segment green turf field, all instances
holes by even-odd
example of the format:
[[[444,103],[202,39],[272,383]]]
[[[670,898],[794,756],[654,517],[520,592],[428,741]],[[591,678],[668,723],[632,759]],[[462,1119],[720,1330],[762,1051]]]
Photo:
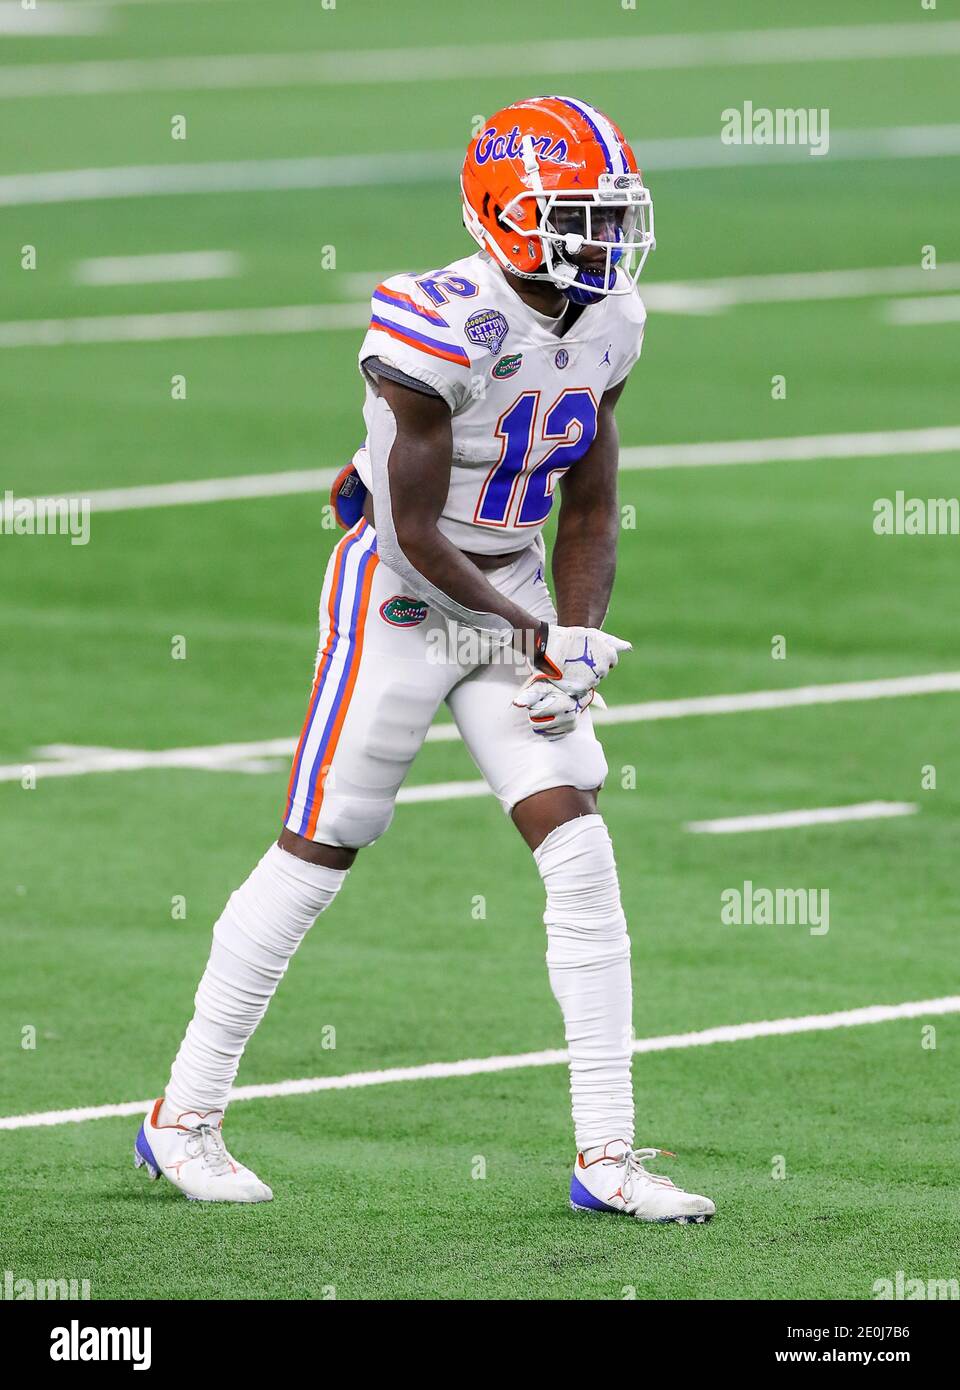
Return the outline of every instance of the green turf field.
[[[959,290],[960,157],[931,151],[960,121],[954,7],[851,0],[588,8],[369,0],[121,4],[95,7],[99,32],[0,39],[0,499],[340,467],[360,439],[359,326],[299,333],[144,328],[144,340],[28,346],[16,325],[50,319],[61,338],[82,319],[131,316],[361,304],[384,271],[435,266],[470,252],[451,174],[476,117],[531,91],[571,90],[611,112],[632,139],[654,194],[658,241],[644,284],[771,276],[765,302],[651,312],[643,358],[618,410],[625,447],[958,427],[959,321],[898,325],[889,303]],[[269,1207],[202,1208],[132,1170],[136,1117],[0,1128],[0,1267],[24,1278],[90,1278],[93,1298],[625,1298],[868,1298],[877,1278],[956,1279],[960,1215],[955,1181],[960,1004],[941,1014],[642,1054],[635,1061],[639,1141],[677,1151],[670,1175],[718,1202],[710,1227],[652,1227],[572,1214],[565,1201],[572,1155],[565,1067],[553,1065],[244,1101],[229,1113],[228,1142],[275,1190]],[[0,1117],[138,1101],[164,1086],[221,906],[275,833],[288,770],[284,754],[261,750],[259,772],[162,767],[21,779],[43,748],[165,750],[288,739],[298,732],[311,677],[317,598],[334,534],[317,493],[93,512],[91,543],[0,534],[0,831],[1,835]],[[601,803],[616,843],[633,946],[636,1038],[956,996],[960,742],[957,691],[615,723],[600,730],[612,773]],[[959,438],[948,453],[923,452],[624,471],[621,492],[637,523],[624,529],[610,627],[636,646],[604,688],[610,706],[957,672],[960,536],[875,536],[875,498],[957,496]],[[307,939],[240,1069],[244,1085],[557,1049],[561,1022],[545,976],[540,881],[520,840],[490,798],[401,805],[390,834],[360,857],[344,893]],[[623,70],[587,56],[581,73],[507,61],[546,32],[569,41],[769,28],[809,27],[901,25],[944,29],[924,53]],[[836,157],[723,161],[719,112],[750,99],[756,106],[829,108]],[[744,884],[829,890],[830,930],[720,923],[721,892]],[[238,274],[184,283],[79,284],[82,261],[198,250],[234,253]],[[216,169],[248,161],[255,182],[274,161],[377,155],[377,183],[210,192]],[[916,804],[912,816],[726,835],[690,834],[687,822],[877,801]],[[919,266],[930,245],[939,265],[922,289],[792,299],[776,293],[777,276]],[[211,82],[199,58],[344,53],[340,79]],[[91,173],[64,190],[41,174],[197,165],[197,192],[93,197]],[[427,743],[410,783],[470,781],[478,776],[459,742]],[[495,45],[484,75],[448,71],[461,60],[425,49]],[[925,129],[910,157],[890,157],[880,128]],[[681,167],[680,139],[715,145],[698,167]],[[858,132],[876,157],[843,158],[843,132]],[[424,154],[415,177],[390,170],[390,155]],[[69,74],[92,62],[85,94],[63,94]],[[4,84],[34,64],[35,95]]]

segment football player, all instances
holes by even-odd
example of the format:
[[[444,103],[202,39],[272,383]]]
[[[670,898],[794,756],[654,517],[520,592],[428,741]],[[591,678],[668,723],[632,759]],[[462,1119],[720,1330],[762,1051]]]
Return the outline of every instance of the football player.
[[[269,1201],[271,1189],[226,1150],[220,1124],[242,1055],[306,931],[338,894],[360,850],[387,831],[400,787],[440,706],[445,701],[474,760],[531,851],[545,888],[546,967],[565,1024],[577,1153],[569,1198],[576,1209],[618,1212],[645,1221],[705,1222],[715,1212],[712,1200],[683,1191],[645,1166],[662,1150],[634,1147],[630,950],[610,835],[596,807],[607,768],[588,710],[596,688],[630,645],[602,629],[613,584],[618,530],[616,404],[641,350],[645,312],[635,284],[654,241],[652,202],[628,142],[613,121],[584,101],[552,96],[519,101],[490,118],[468,148],[461,177],[464,222],[481,251],[440,269],[392,276],[376,287],[358,363],[366,385],[366,440],[334,487],[335,506],[347,532],[330,557],[322,593],[320,644],[306,718],[293,762],[282,832],[224,909],[169,1083],[140,1128],[134,1158],[196,1200]],[[561,502],[548,590],[542,530],[558,490]]]

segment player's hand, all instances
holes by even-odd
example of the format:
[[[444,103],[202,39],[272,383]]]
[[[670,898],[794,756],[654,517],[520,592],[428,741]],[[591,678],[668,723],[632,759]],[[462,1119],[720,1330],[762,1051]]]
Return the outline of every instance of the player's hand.
[[[632,649],[631,643],[599,629],[576,626],[570,627],[551,624],[547,627],[546,642],[538,647],[535,664],[537,671],[547,676],[561,690],[570,695],[579,696],[594,688],[618,662],[620,653]]]
[[[515,706],[526,710],[532,731],[539,736],[551,739],[558,739],[566,736],[575,728],[578,715],[594,700],[594,690],[589,691],[579,697],[567,693],[546,676],[537,674],[527,680],[513,702]]]

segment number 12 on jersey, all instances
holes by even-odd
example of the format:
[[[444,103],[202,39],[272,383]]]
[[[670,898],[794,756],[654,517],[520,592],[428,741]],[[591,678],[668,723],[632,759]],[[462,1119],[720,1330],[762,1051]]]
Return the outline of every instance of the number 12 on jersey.
[[[556,476],[584,456],[596,437],[598,405],[589,388],[572,388],[563,392],[543,415],[540,440],[537,436],[540,392],[525,392],[504,412],[497,425],[496,434],[503,442],[500,459],[486,479],[475,513],[476,523],[491,526],[538,526],[545,520],[551,510]],[[539,462],[529,468],[529,460],[537,443],[556,441]]]

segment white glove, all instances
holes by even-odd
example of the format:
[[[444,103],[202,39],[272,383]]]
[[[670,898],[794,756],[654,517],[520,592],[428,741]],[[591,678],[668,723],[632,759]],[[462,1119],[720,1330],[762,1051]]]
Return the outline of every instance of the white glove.
[[[574,730],[579,715],[594,699],[595,693],[592,689],[579,697],[568,694],[546,676],[537,674],[526,681],[513,703],[516,707],[526,709],[532,731],[538,735],[552,740],[562,738]],[[604,704],[597,696],[599,705]]]
[[[549,624],[545,646],[537,650],[538,668],[562,691],[576,697],[584,694],[595,687],[617,663],[621,652],[631,650],[631,643],[595,628],[571,627]]]

